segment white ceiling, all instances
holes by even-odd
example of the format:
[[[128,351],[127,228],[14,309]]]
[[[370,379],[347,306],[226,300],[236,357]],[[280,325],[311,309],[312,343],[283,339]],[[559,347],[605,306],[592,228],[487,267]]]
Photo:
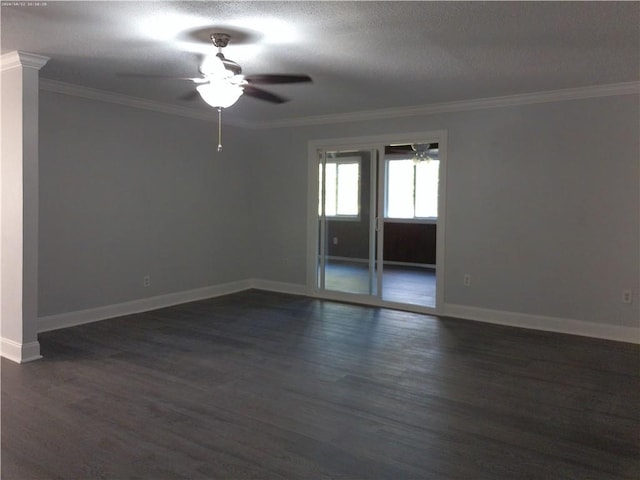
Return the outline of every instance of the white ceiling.
[[[288,104],[274,105],[244,96],[225,113],[228,119],[250,123],[400,107],[422,106],[437,103],[639,80],[640,66],[640,2],[268,2],[106,2],[33,0],[30,7],[24,2],[4,2],[1,11],[1,53],[18,50],[52,58],[40,73],[44,78],[206,111],[211,109],[199,99],[187,102],[178,98],[194,86],[181,80],[147,80],[118,76],[122,73],[156,74],[194,77],[205,54],[216,53],[207,36],[212,31],[230,32],[233,38],[224,55],[241,64],[245,73],[306,73],[313,77],[314,83],[263,87],[292,99]]]

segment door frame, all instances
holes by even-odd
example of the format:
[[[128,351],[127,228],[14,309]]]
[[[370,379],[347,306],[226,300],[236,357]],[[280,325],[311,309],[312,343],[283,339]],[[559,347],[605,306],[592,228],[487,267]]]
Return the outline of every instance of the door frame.
[[[445,291],[445,254],[446,212],[447,130],[436,130],[432,131],[328,139],[312,140],[308,142],[307,254],[307,294],[312,297],[370,305],[424,313],[437,314],[441,312],[444,305]],[[377,296],[370,296],[325,290],[317,287],[317,269],[319,228],[318,215],[319,182],[318,171],[318,151],[330,149],[377,150],[376,163],[384,169],[384,146],[393,143],[435,143],[439,143],[439,157],[440,161],[438,195],[438,211],[436,245],[436,308],[417,305],[385,301],[380,296],[380,281],[381,270],[377,267],[378,283]],[[383,263],[380,254],[383,247],[381,237],[378,242],[378,263]],[[378,224],[382,223],[382,204],[378,210]],[[379,175],[378,181],[383,175]]]

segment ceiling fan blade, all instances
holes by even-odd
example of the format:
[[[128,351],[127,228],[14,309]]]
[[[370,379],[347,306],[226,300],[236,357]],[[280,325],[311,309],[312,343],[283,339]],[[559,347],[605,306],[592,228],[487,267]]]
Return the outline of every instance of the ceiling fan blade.
[[[416,153],[415,144],[401,144],[397,145],[389,145],[385,146],[385,154],[394,154],[398,155],[403,154],[413,155]],[[438,143],[430,143],[424,145],[427,147],[423,150],[426,152],[435,152],[437,156]]]
[[[385,154],[413,154],[414,152],[411,147],[410,145],[388,145],[386,146],[385,147]]]
[[[200,96],[196,90],[192,90],[178,97],[179,100],[188,101],[192,101],[198,99]]]
[[[310,76],[303,74],[256,74],[254,75],[249,75],[245,76],[245,80],[250,83],[263,84],[277,84],[296,83],[313,82]]]
[[[244,94],[258,99],[268,101],[268,102],[280,104],[290,100],[280,96],[264,90],[258,88],[250,85],[243,86]]]

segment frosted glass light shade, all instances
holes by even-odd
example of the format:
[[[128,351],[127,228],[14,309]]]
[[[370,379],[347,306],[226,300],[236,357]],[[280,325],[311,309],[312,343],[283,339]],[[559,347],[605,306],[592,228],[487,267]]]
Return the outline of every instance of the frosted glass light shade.
[[[238,85],[231,84],[227,82],[214,82],[200,85],[196,88],[204,101],[211,106],[217,108],[219,107],[226,108],[234,104],[239,99],[243,92],[243,89]]]

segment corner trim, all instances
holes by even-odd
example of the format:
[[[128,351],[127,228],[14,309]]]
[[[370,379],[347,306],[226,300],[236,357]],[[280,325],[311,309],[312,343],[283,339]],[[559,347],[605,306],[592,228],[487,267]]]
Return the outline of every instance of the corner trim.
[[[26,343],[26,344],[19,343],[9,339],[1,337],[0,340],[0,350],[1,356],[19,364],[41,359],[42,357],[40,354],[40,345],[38,341]]]
[[[640,344],[640,328],[600,324],[579,320],[502,311],[452,304],[445,304],[438,316],[443,317],[452,317],[508,326],[595,338],[629,343]]]
[[[0,71],[3,71],[19,67],[35,68],[39,70],[51,59],[48,57],[42,56],[19,51],[13,51],[0,56]]]
[[[304,285],[261,279],[253,279],[249,282],[251,283],[251,288],[273,292],[307,296],[308,292],[307,287]]]
[[[239,292],[250,288],[251,284],[250,280],[243,280],[218,285],[210,286],[192,290],[174,293],[95,308],[41,317],[38,320],[38,332],[43,332],[85,324],[126,315],[135,314],[175,305]]]

